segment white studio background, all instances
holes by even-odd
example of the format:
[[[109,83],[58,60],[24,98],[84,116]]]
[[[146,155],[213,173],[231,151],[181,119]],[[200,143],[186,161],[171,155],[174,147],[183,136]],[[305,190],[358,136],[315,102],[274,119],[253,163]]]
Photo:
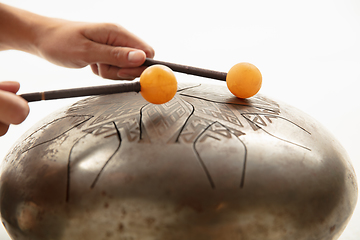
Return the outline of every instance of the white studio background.
[[[64,0],[60,1],[26,0],[5,0],[1,2],[43,15],[77,21],[108,22],[120,24],[149,43],[156,51],[156,59],[227,72],[236,63],[245,61],[255,64],[263,74],[263,85],[261,93],[290,104],[308,113],[328,128],[338,138],[349,154],[359,177],[360,175],[360,155],[359,151],[360,121],[359,90],[360,72],[360,0],[310,0],[296,1],[276,0],[234,1],[236,0],[208,1],[185,0],[173,2],[162,0],[145,1],[111,0],[94,1],[90,0]],[[28,92],[113,83],[93,75],[89,67],[82,69],[67,69],[56,66],[29,54],[13,51],[0,52],[0,81],[15,80],[21,83],[20,92]],[[0,159],[1,161],[17,139],[34,124],[50,113],[77,100],[69,99],[34,103],[30,104],[31,111],[27,121],[17,126],[11,126],[8,134],[0,138]],[[348,226],[339,240],[360,240],[360,207],[358,206]],[[0,240],[10,240],[4,229],[0,226]],[[177,73],[179,81],[192,78]]]

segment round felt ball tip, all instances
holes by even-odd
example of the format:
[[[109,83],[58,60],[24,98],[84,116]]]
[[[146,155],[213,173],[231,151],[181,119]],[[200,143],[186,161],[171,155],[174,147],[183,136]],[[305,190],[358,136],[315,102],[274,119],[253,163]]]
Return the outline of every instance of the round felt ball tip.
[[[233,66],[228,72],[226,77],[226,81],[228,88],[232,94],[239,98],[248,98],[253,96],[260,90],[262,83],[262,77],[261,73],[257,67],[250,63],[242,62],[244,63],[239,63]]]
[[[175,95],[177,91],[177,81],[175,76],[173,72],[169,67],[162,65],[152,65],[144,70],[140,77],[141,92],[140,92],[144,99],[151,103],[156,104],[162,104],[167,102],[171,100]]]

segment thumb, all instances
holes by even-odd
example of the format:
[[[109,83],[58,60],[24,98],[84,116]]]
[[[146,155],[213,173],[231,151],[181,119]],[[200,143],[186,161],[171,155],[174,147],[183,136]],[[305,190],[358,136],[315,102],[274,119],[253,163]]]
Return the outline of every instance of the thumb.
[[[94,42],[95,46],[92,51],[88,52],[88,64],[98,63],[102,63],[115,66],[122,68],[128,68],[141,66],[145,62],[146,56],[145,52],[141,50],[132,48],[124,47],[117,47],[101,44],[95,43]]]
[[[2,81],[4,82],[0,82],[0,90],[3,90],[8,92],[17,93],[17,91],[18,91],[20,87],[20,83],[13,81]]]
[[[0,123],[3,123],[7,125],[12,124],[19,124],[24,121],[29,113],[29,107],[27,101],[11,92],[5,91],[0,90]]]

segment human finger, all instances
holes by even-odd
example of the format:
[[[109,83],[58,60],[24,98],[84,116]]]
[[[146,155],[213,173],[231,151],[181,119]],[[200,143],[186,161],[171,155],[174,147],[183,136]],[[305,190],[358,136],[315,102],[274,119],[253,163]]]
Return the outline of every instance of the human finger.
[[[94,68],[93,71],[96,74],[102,77],[107,79],[120,80],[133,80],[137,77],[140,76],[136,74],[136,71],[134,71],[134,75],[132,72],[129,72],[129,74],[122,74],[124,75],[119,74],[119,71],[123,70],[122,69],[118,67],[106,64],[96,64],[96,68],[95,66],[91,67]],[[139,69],[137,68],[132,68],[135,69]]]
[[[6,124],[0,122],[0,136],[2,136],[6,134],[9,128],[9,126],[10,125]]]
[[[153,58],[155,53],[154,49],[149,45],[137,36],[121,26],[116,24],[106,23],[100,23],[98,24],[94,24],[88,25],[84,28],[83,35],[87,38],[94,42],[107,45],[115,46],[119,46],[137,49],[143,50],[148,58]]]
[[[94,64],[90,64],[90,66],[94,74],[99,75],[98,65],[95,63]]]
[[[143,66],[135,68],[120,68],[118,72],[117,71],[117,76],[120,78],[124,79],[132,77],[139,77],[141,74],[147,67]]]
[[[19,124],[25,120],[29,112],[29,107],[27,101],[11,92],[0,90],[0,122],[1,122],[8,125],[11,124]]]
[[[4,82],[0,82],[0,90],[2,90],[10,92],[15,93],[19,90],[20,87],[20,83],[13,81],[2,81]]]
[[[100,63],[120,67],[120,68],[125,67],[129,68],[132,67],[137,67],[141,65],[145,62],[146,56],[145,52],[141,50],[131,48],[123,47],[115,47],[107,45],[95,43],[93,43],[89,50],[85,54],[85,61],[89,64]]]

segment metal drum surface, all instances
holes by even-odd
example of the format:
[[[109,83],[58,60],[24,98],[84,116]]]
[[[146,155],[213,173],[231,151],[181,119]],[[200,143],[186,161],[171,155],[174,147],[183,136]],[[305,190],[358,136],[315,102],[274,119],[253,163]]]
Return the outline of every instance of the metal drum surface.
[[[125,93],[87,98],[55,113],[31,129],[14,147],[3,162],[1,177],[1,213],[2,221],[10,236],[15,240],[223,240],[324,240],[337,239],[345,228],[356,205],[358,189],[354,170],[345,151],[332,135],[314,119],[293,107],[260,95],[244,100],[233,97],[225,86],[191,84],[182,86],[173,100],[163,105],[148,104],[138,93]]]

